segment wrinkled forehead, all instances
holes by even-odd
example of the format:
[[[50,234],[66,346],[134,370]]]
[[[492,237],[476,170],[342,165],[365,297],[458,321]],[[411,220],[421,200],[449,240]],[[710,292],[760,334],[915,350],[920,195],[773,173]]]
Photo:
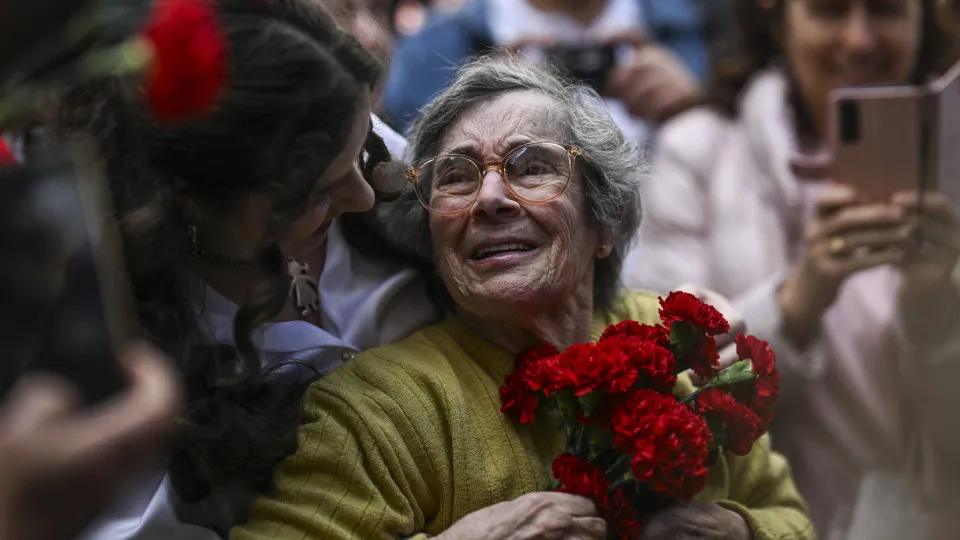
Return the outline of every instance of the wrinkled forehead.
[[[508,93],[465,110],[446,131],[440,142],[439,153],[460,153],[483,160],[501,156],[510,149],[525,142],[540,141],[563,142],[565,115],[556,100],[533,91],[517,91]]]

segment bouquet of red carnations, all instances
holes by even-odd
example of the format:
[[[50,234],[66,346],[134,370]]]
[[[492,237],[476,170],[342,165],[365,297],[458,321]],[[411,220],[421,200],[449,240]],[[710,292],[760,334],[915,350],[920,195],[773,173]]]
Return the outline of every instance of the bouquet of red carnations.
[[[739,361],[721,371],[715,336],[729,332],[729,324],[718,311],[687,292],[674,292],[660,300],[661,324],[653,326],[627,321],[608,327],[598,342],[573,345],[561,353],[548,343],[522,352],[500,391],[503,412],[523,423],[531,423],[541,411],[558,410],[566,437],[566,449],[552,464],[556,490],[591,498],[607,521],[612,535],[625,539],[637,539],[643,527],[639,509],[651,511],[698,494],[706,484],[709,465],[723,450],[746,456],[771,421],[771,408],[779,393],[779,379],[774,356],[767,343],[752,336],[738,335],[735,340]],[[679,373],[690,370],[706,383],[684,397],[673,395]]]

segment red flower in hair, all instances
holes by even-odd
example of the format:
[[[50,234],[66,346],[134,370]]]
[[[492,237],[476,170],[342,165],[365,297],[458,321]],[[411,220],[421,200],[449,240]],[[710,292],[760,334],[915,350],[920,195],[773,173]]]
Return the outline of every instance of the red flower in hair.
[[[711,434],[703,418],[672,396],[666,396],[650,390],[637,390],[629,393],[615,405],[610,415],[610,426],[614,436],[614,447],[620,452],[631,456],[631,469],[638,482],[649,484],[652,490],[676,499],[689,499],[703,489],[706,483],[708,471],[706,464]]]
[[[660,316],[664,325],[668,327],[674,322],[684,321],[689,323],[709,336],[713,336],[729,332],[730,327],[728,322],[716,308],[702,301],[694,295],[680,291],[673,291],[665,299],[660,297]]]
[[[528,370],[535,364],[558,354],[556,348],[549,344],[545,344],[529,348],[518,356],[514,371],[507,376],[499,391],[501,402],[501,412],[517,419],[522,423],[529,423],[533,421],[535,412],[539,403],[538,397],[530,388],[526,379]]]
[[[756,440],[763,435],[764,431],[762,420],[747,406],[739,402],[730,395],[716,388],[710,388],[700,393],[697,397],[697,404],[705,414],[712,414],[721,420],[727,433],[727,448],[733,453],[743,456],[749,454]]]
[[[226,44],[218,23],[215,11],[207,0],[161,0],[156,6],[144,32],[154,49],[154,57],[146,87],[147,101],[157,120],[165,122],[174,122],[183,120],[209,109],[221,93],[226,75]]]
[[[668,348],[670,344],[669,337],[669,332],[666,327],[659,325],[654,326],[652,325],[641,324],[636,321],[631,320],[627,320],[622,322],[608,327],[601,336],[600,341],[604,341],[610,339],[619,337],[626,338],[636,338],[642,341],[651,341],[663,347]]]
[[[0,167],[4,166],[15,165],[17,161],[13,153],[8,145],[4,139],[0,138]]]

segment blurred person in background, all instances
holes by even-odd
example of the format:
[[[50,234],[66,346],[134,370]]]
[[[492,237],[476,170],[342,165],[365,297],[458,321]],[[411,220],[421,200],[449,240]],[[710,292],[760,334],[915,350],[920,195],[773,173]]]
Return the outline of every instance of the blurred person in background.
[[[128,491],[81,537],[85,540],[215,539],[244,518],[251,499],[269,486],[275,465],[297,446],[296,429],[301,419],[300,396],[309,383],[349,362],[357,351],[395,341],[433,320],[435,312],[416,273],[400,264],[380,264],[378,257],[384,250],[363,241],[362,221],[351,228],[348,214],[369,211],[376,201],[369,180],[377,165],[390,160],[390,153],[371,118],[374,91],[381,76],[380,65],[352,37],[337,29],[331,16],[314,0],[217,0],[218,19],[228,48],[229,72],[222,95],[210,114],[173,124],[154,122],[144,107],[141,93],[110,79],[74,88],[61,103],[57,131],[91,136],[97,141],[112,193],[139,312],[139,322],[152,341],[174,359],[186,388],[186,409],[170,455],[152,461]]]
[[[321,4],[331,13],[342,30],[351,34],[385,66],[389,61],[393,40],[393,36],[391,30],[389,8],[386,0],[315,0]]]
[[[727,27],[723,0],[467,0],[456,11],[434,10],[416,34],[398,39],[395,47],[384,96],[385,110],[389,121],[400,130],[405,129],[429,100],[449,84],[456,68],[477,54],[496,48],[505,48],[537,61],[544,60],[559,47],[576,50],[578,60],[571,60],[585,70],[596,68],[596,62],[602,61],[604,67],[595,77],[593,86],[604,96],[612,114],[627,136],[639,142],[646,141],[650,122],[661,122],[691,103],[699,93],[699,79],[708,73],[708,42]]]
[[[775,447],[787,456],[822,538],[829,539],[956,538],[959,534],[955,482],[958,456],[955,382],[960,376],[960,304],[955,269],[960,251],[960,217],[943,196],[928,191],[919,205],[917,191],[899,194],[891,203],[871,204],[837,177],[829,179],[829,156],[823,151],[831,90],[843,86],[920,83],[948,68],[954,47],[936,20],[936,0],[740,0],[737,10],[740,54],[735,64],[718,66],[717,85],[708,104],[672,119],[661,131],[654,158],[654,173],[643,189],[644,216],[637,243],[623,268],[626,285],[666,291],[688,281],[701,284],[732,298],[753,334],[770,341],[781,367],[783,390],[772,432]],[[916,231],[922,232],[923,244],[915,246]],[[941,487],[927,480],[939,474]]]
[[[70,540],[86,526],[112,499],[134,473],[143,458],[162,450],[173,429],[181,404],[177,380],[166,359],[155,351],[141,345],[132,345],[121,358],[129,377],[129,385],[122,394],[95,408],[79,408],[77,391],[64,381],[44,376],[33,376],[20,382],[0,408],[0,538],[7,540]],[[0,71],[7,69],[27,50],[61,28],[81,9],[83,2],[76,0],[43,0],[35,2],[0,0]],[[8,159],[2,165],[13,166],[13,159]]]

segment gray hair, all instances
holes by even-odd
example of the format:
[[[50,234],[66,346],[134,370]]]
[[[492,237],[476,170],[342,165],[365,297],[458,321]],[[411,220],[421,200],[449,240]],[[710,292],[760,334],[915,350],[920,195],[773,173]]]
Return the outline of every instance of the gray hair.
[[[514,91],[532,91],[552,99],[556,104],[563,120],[564,131],[557,142],[582,147],[586,165],[583,174],[585,193],[590,220],[613,241],[610,257],[596,261],[594,281],[594,303],[599,308],[609,308],[615,300],[621,288],[619,276],[623,259],[640,222],[639,186],[649,167],[638,145],[626,138],[608,113],[604,102],[593,90],[564,81],[559,77],[525,60],[500,55],[478,58],[460,69],[451,85],[424,108],[409,133],[411,160],[415,163],[438,154],[443,137],[465,111]],[[415,252],[419,256],[433,260],[432,245],[428,223],[428,213],[419,202],[411,185],[407,183],[402,194],[393,202],[381,205],[379,212],[388,240],[401,249]]]

